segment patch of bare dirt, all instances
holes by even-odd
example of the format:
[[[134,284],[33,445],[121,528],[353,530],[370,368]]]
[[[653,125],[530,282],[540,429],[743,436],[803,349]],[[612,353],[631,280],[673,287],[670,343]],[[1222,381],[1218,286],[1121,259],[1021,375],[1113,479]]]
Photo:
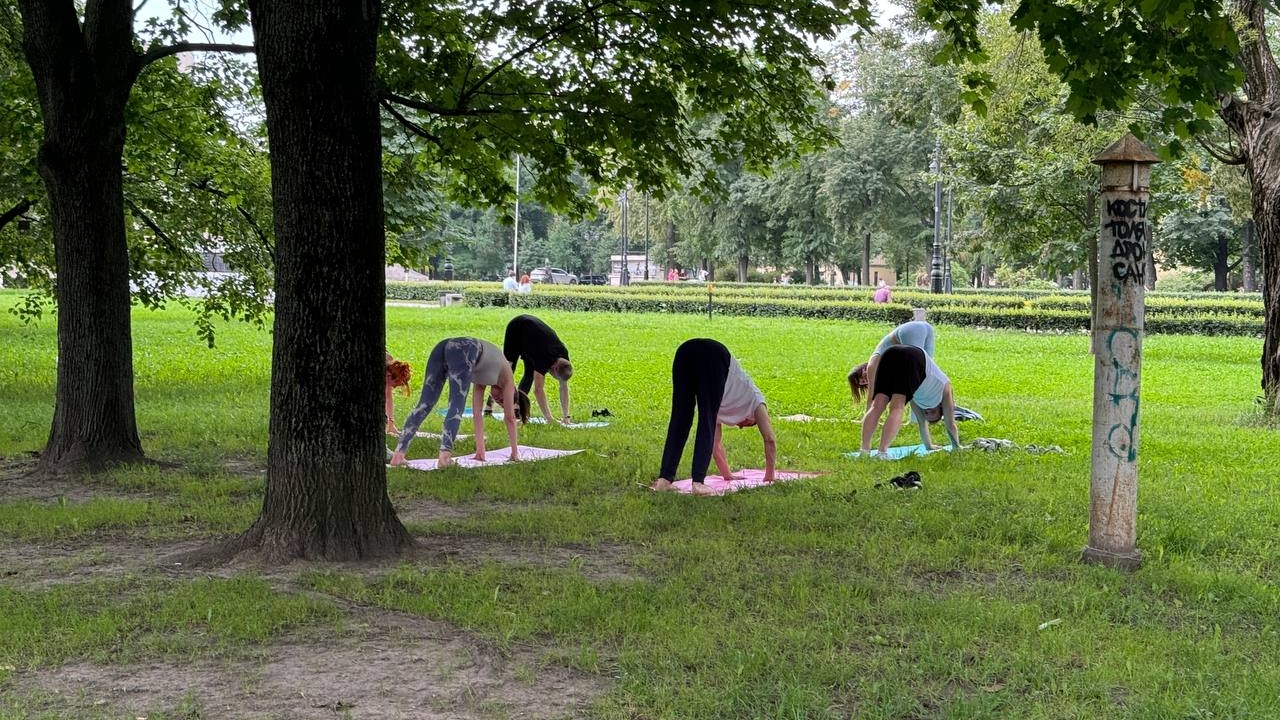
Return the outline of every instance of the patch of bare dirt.
[[[0,537],[0,585],[38,589],[59,584],[114,579],[153,573],[166,567],[166,558],[176,553],[195,550],[207,543],[208,539],[196,539],[177,542],[148,540],[111,535],[71,542],[39,543]]]
[[[142,498],[157,497],[159,493],[144,491],[124,491],[115,486],[96,480],[93,475],[71,478],[38,477],[34,473],[39,460],[33,455],[0,458],[0,502],[83,502],[100,498]]]
[[[354,718],[359,720],[422,719],[561,718],[582,716],[611,683],[608,679],[548,664],[537,649],[517,648],[505,653],[446,624],[394,613],[364,609],[356,616],[357,632],[325,642],[286,642],[263,647],[261,660],[237,663],[152,663],[129,666],[101,666],[82,662],[55,669],[18,673],[14,678],[15,690],[39,703],[39,710],[74,717],[109,710],[120,717],[137,718],[160,712],[179,717],[242,719]]]

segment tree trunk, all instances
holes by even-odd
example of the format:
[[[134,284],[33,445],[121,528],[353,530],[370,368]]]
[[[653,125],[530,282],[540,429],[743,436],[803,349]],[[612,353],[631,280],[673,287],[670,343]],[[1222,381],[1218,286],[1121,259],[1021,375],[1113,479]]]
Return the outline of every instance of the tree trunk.
[[[1215,253],[1214,270],[1215,277],[1214,286],[1216,291],[1223,292],[1228,289],[1229,254],[1228,239],[1226,235],[1220,235]]]
[[[1277,140],[1280,135],[1280,122],[1271,119],[1269,131],[1264,133],[1270,138],[1270,154],[1253,159],[1248,163],[1253,187],[1251,192],[1253,209],[1262,260],[1262,285],[1265,317],[1263,351],[1261,359],[1262,373],[1262,386],[1267,400],[1268,412],[1280,415],[1280,158]]]
[[[129,262],[124,220],[121,167],[125,136],[124,108],[135,76],[131,5],[126,2],[100,2],[85,17],[83,31],[74,3],[21,0],[24,50],[36,81],[44,122],[44,138],[37,165],[47,190],[54,239],[57,274],[55,293],[58,309],[58,365],[54,418],[39,469],[48,475],[92,471],[144,459],[135,417],[130,312]]]
[[[862,253],[862,267],[863,275],[861,284],[868,287],[872,285],[871,270],[871,234],[869,231],[864,234]]]
[[[394,512],[387,492],[382,408],[384,365],[384,242],[380,140],[374,64],[380,5],[374,0],[363,3],[325,0],[302,4],[251,0],[250,7],[270,142],[277,253],[267,483],[261,516],[239,542],[240,548],[256,546],[267,560],[302,558],[345,560],[396,554],[413,542]]]
[[[1251,184],[1251,201],[1257,244],[1261,251],[1264,312],[1264,340],[1261,361],[1262,377],[1261,381],[1270,415],[1280,414],[1280,274],[1280,116],[1276,111],[1280,106],[1280,70],[1269,45],[1266,23],[1271,5],[1257,0],[1236,0],[1233,4],[1250,21],[1257,32],[1257,37],[1242,45],[1240,61],[1245,77],[1244,86],[1247,102],[1232,96],[1224,97],[1218,113],[1239,141]]]
[[[1257,290],[1256,275],[1256,249],[1253,220],[1247,220],[1244,225],[1241,232],[1242,248],[1242,289],[1247,292],[1252,292]]]
[[[738,282],[747,282],[749,273],[750,265],[749,257],[744,254],[738,256],[737,266]]]

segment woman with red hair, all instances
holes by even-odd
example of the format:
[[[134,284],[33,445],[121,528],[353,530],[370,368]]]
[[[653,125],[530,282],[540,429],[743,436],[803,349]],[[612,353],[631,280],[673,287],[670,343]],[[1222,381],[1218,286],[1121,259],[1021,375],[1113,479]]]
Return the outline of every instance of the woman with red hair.
[[[394,421],[394,411],[392,397],[393,390],[398,387],[403,387],[405,396],[410,396],[411,367],[408,363],[394,359],[390,353],[386,353],[385,380],[385,406],[386,433],[390,435],[399,436],[399,430]]]

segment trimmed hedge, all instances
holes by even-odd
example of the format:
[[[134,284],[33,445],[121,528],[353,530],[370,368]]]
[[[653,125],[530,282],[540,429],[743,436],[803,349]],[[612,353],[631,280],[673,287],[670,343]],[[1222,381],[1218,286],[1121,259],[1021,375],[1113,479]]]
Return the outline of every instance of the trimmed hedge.
[[[1146,316],[1204,316],[1217,315],[1246,317],[1262,319],[1265,315],[1263,304],[1259,301],[1254,301],[1231,298],[1215,299],[1185,299],[1155,296],[1146,296],[1145,301]],[[1090,305],[1090,298],[1086,295],[1055,295],[1029,300],[1027,306],[1034,309],[1046,309],[1069,310],[1088,312]]]
[[[536,292],[528,294],[515,294],[502,291],[469,291],[465,297],[469,305],[481,307],[549,308],[557,310],[702,314],[707,312],[706,298],[668,296],[634,293],[610,293]],[[826,302],[791,300],[756,300],[734,297],[713,297],[712,313],[720,315],[775,317],[781,316],[828,319],[863,320],[898,324],[911,319],[912,311],[907,306],[864,302]]]
[[[711,288],[713,314],[745,316],[781,316],[899,323],[911,319],[913,307],[926,307],[931,322],[964,326],[1018,329],[1042,332],[1085,332],[1090,326],[1088,293],[1052,294],[1029,300],[1003,295],[935,295],[913,292],[895,292],[893,304],[874,304],[865,289],[737,284],[716,284]],[[508,293],[494,282],[431,282],[427,283],[387,283],[387,298],[398,300],[436,301],[444,293],[463,293],[469,305],[590,311],[702,314],[707,311],[707,285],[690,283],[635,283],[631,287],[539,285],[529,294]],[[1175,333],[1209,335],[1259,335],[1264,331],[1262,303],[1239,298],[1185,299],[1147,295],[1145,327],[1148,333]]]
[[[468,304],[481,307],[545,308],[576,311],[637,312],[704,314],[707,310],[707,299],[632,292],[602,292],[578,293],[557,289],[526,294],[513,294],[498,290],[471,290],[466,295]],[[713,295],[712,312],[717,315],[776,317],[781,316],[826,319],[860,320],[898,324],[910,319],[913,311],[905,305],[811,300],[754,300],[737,297],[717,297]],[[1041,332],[1086,332],[1090,327],[1089,313],[1049,309],[958,307],[929,309],[930,322],[964,326],[1027,330]],[[1263,329],[1262,320],[1239,316],[1204,315],[1148,316],[1145,325],[1147,333],[1218,335],[1260,335]]]

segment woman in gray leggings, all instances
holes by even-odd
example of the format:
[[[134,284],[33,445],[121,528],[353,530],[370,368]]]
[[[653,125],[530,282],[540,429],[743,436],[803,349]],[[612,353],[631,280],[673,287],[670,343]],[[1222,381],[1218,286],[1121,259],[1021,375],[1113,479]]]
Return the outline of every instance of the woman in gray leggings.
[[[501,400],[510,446],[510,460],[518,461],[517,419],[526,420],[528,416],[528,398],[523,396],[521,405],[517,408],[514,376],[501,349],[492,343],[475,338],[459,337],[440,341],[432,350],[427,363],[420,400],[405,421],[391,464],[403,465],[407,449],[421,423],[434,408],[447,381],[449,388],[449,403],[440,446],[438,468],[452,465],[452,449],[466,406],[467,391],[471,389],[476,452],[475,460],[485,461],[485,443],[482,407],[486,388],[492,388],[492,393]]]

